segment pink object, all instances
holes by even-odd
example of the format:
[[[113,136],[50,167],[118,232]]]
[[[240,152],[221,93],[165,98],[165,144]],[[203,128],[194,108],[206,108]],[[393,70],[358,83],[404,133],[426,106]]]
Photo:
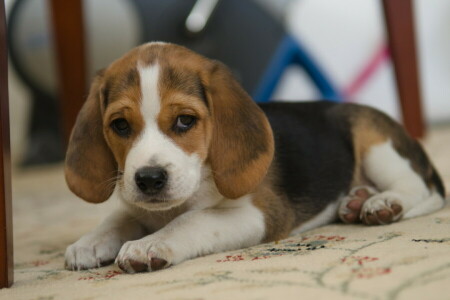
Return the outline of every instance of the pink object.
[[[367,65],[362,68],[362,69],[356,77],[348,86],[343,89],[343,94],[345,100],[350,102],[353,101],[354,96],[367,82],[371,78],[381,65],[384,61],[388,59],[390,55],[388,46],[383,43],[376,51],[373,57],[369,61]]]

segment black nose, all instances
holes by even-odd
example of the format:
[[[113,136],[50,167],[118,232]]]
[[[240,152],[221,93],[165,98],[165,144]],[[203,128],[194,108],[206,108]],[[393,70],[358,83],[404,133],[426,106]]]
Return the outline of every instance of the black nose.
[[[144,193],[149,195],[153,195],[161,191],[164,187],[167,181],[168,176],[166,172],[163,168],[157,167],[145,167],[138,170],[135,175],[135,181],[140,190]]]

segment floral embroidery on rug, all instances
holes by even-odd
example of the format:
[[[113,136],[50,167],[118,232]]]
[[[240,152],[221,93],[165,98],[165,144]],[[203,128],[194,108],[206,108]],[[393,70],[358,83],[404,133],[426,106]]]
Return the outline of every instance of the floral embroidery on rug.
[[[313,236],[309,236],[301,237],[300,241],[290,239],[282,241],[278,241],[241,250],[234,255],[227,255],[223,258],[215,261],[220,263],[227,262],[250,261],[260,260],[275,257],[279,257],[285,255],[301,255],[306,254],[307,251],[312,251],[326,248],[326,244],[336,244],[332,242],[340,242],[345,241],[346,237],[334,235],[330,236],[322,235],[317,235]]]
[[[123,274],[123,272],[115,270],[109,270],[106,272],[98,272],[90,270],[86,271],[84,271],[88,274],[85,276],[79,277],[78,280],[90,280],[97,281],[108,280],[113,278],[119,275]]]

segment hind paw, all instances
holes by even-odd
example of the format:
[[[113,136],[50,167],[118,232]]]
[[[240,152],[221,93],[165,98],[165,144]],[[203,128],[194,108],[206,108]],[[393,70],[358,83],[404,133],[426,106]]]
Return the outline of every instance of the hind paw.
[[[403,212],[403,208],[401,202],[401,196],[393,192],[384,192],[373,196],[370,198],[363,204],[360,215],[360,218],[363,223],[369,225],[376,225],[389,224],[398,220],[401,219]]]
[[[371,197],[379,192],[374,188],[369,186],[357,186],[352,189],[347,196],[342,199],[339,209],[338,214],[341,220],[345,223],[355,223],[360,221],[361,211],[365,202]]]

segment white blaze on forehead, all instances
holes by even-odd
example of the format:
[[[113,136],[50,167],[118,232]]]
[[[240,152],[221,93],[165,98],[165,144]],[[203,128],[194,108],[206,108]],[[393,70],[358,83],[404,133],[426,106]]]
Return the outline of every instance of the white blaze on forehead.
[[[158,87],[159,73],[159,65],[156,63],[150,66],[144,67],[142,65],[138,65],[138,69],[140,77],[141,95],[142,95],[141,104],[141,111],[143,115],[145,124],[146,123],[153,120],[156,122],[157,115],[159,114],[161,106],[160,100],[160,96]]]
[[[161,41],[151,41],[153,42],[148,42],[147,45],[161,45],[161,46],[169,44],[169,43]]]
[[[189,154],[185,152],[168,136],[159,128],[157,120],[161,110],[161,98],[158,86],[160,67],[157,63],[148,66],[144,66],[140,64],[137,66],[140,78],[141,94],[141,103],[140,110],[144,123],[144,127],[134,142],[128,153],[125,163],[124,176],[124,186],[121,190],[122,197],[132,202],[136,199],[143,196],[142,195],[135,183],[134,177],[137,170],[143,167],[163,167],[168,174],[168,181],[165,188],[165,197],[168,201],[165,206],[170,205],[171,200],[180,202],[185,200],[189,197],[198,189],[201,178],[201,170],[202,162],[195,153]],[[158,209],[153,205],[152,209]]]

